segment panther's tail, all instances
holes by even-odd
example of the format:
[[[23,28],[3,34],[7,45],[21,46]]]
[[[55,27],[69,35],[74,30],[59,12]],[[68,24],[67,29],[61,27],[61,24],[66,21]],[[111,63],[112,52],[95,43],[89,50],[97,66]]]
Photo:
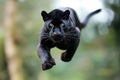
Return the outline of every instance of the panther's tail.
[[[96,14],[100,12],[101,10],[102,9],[98,9],[94,11],[87,15],[87,16],[83,22],[81,23],[83,27],[81,28],[84,28],[88,22],[91,17]]]

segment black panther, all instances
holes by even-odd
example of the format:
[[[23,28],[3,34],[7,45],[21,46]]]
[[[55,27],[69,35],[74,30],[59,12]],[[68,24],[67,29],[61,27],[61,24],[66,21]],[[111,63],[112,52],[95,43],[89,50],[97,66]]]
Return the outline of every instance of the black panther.
[[[62,53],[61,58],[62,61],[67,62],[71,61],[72,58],[79,44],[80,40],[80,34],[81,30],[85,27],[88,22],[89,18],[95,14],[99,13],[102,10],[100,9],[96,10],[92,12],[89,14],[88,15],[83,22],[80,22],[76,13],[72,8],[67,8],[69,7],[62,9],[55,9],[48,13],[46,11],[42,11],[41,14],[42,17],[44,21],[44,26],[41,32],[40,36],[40,40],[38,46],[38,54],[41,59],[42,63],[42,70],[47,70],[51,68],[55,65],[55,62],[50,53],[50,49],[54,47],[56,47],[63,50],[67,50],[66,51]]]

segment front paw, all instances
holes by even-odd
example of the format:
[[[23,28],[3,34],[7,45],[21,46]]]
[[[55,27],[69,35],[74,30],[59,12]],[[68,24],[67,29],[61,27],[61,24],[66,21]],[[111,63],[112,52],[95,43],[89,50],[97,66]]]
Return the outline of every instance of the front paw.
[[[55,65],[56,65],[56,64],[53,58],[52,59],[46,60],[42,65],[42,70],[47,70],[51,68]]]
[[[71,61],[71,57],[69,55],[68,56],[66,52],[63,52],[61,56],[61,60],[65,62],[67,62]]]

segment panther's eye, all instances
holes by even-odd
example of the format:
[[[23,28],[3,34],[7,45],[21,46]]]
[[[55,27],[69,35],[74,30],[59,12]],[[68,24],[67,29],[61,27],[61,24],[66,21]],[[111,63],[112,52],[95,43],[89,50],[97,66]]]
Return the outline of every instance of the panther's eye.
[[[49,25],[51,28],[54,27],[54,26],[51,22]]]
[[[65,27],[65,25],[66,24],[62,23],[61,22],[60,27]]]

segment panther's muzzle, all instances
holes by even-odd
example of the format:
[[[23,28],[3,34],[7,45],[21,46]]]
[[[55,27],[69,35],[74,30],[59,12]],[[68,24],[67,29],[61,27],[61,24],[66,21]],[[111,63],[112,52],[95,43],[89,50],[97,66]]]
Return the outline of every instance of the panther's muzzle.
[[[63,34],[62,36],[61,32],[54,32],[52,38],[55,42],[58,42],[63,40]]]
[[[55,28],[53,32],[51,38],[52,36],[52,40],[56,41],[54,42],[59,42],[63,40],[63,34],[61,32],[59,28]]]

